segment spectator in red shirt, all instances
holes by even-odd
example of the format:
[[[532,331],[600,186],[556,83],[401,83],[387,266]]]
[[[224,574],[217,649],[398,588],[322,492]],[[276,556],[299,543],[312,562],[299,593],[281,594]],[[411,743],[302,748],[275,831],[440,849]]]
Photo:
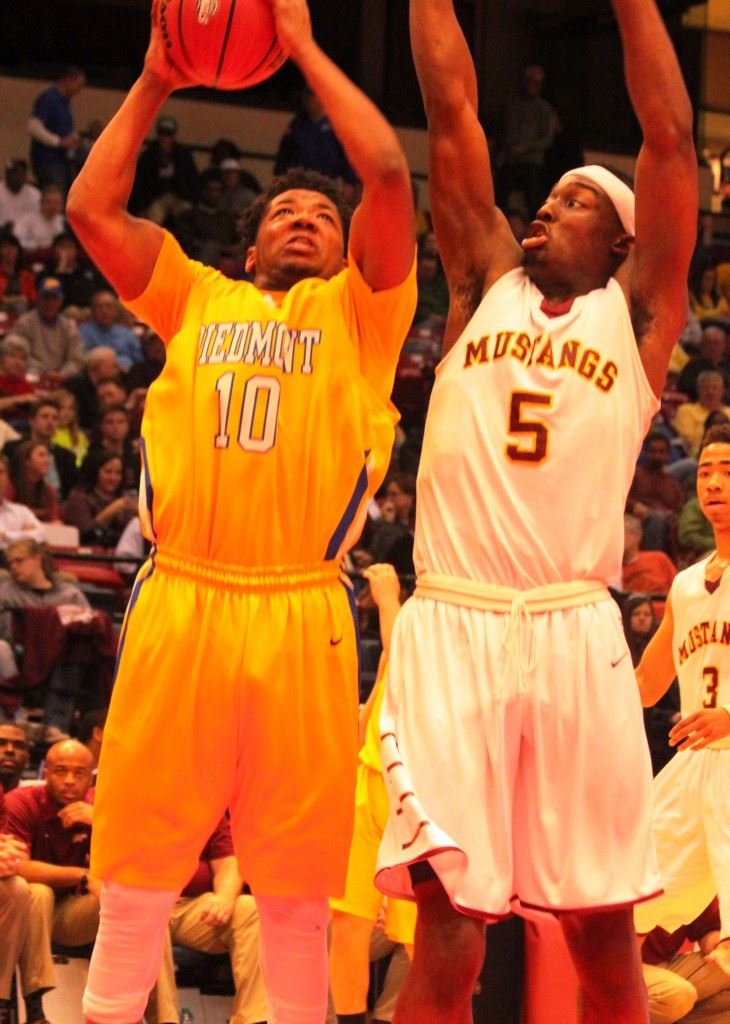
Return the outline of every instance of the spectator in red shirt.
[[[169,938],[158,982],[145,1015],[148,1024],[179,1021],[179,1005],[174,979],[171,944],[209,953],[229,952],[236,991],[230,1024],[256,1024],[267,1020],[268,1013],[265,989],[259,963],[259,919],[254,897],[242,893],[242,883],[234,850],[228,819],[223,817],[201,853],[198,868],[174,906],[169,925]]]
[[[642,539],[642,525],[638,517],[627,513],[624,517],[624,550],[622,568],[622,590],[629,592],[639,592],[666,595],[677,571],[675,565],[664,551],[640,550]]]
[[[665,471],[670,455],[670,442],[664,434],[652,431],[645,441],[645,461],[636,467],[627,502],[627,510],[642,520],[645,549],[669,550],[671,523],[681,509],[685,499],[684,492],[680,483]]]
[[[706,955],[717,945],[720,935],[720,918],[718,901],[716,897],[696,920],[670,934],[661,928],[656,928],[646,936],[642,946],[643,973],[649,996],[650,1024],[673,1024],[681,1019],[683,1024],[725,1024],[730,1018],[730,977],[717,965],[706,960]],[[698,944],[699,951],[680,952],[686,941]]]
[[[91,779],[92,754],[77,740],[64,740],[51,746],[46,756],[46,781],[44,786],[14,789],[7,797],[7,830],[25,844],[28,853],[18,866],[18,873],[30,886],[30,921],[27,938],[19,958],[20,974],[28,1024],[45,1021],[42,1003],[42,995],[56,985],[51,950],[52,940],[68,946],[83,946],[95,940],[99,918],[98,884],[88,873],[92,809],[86,799]]]

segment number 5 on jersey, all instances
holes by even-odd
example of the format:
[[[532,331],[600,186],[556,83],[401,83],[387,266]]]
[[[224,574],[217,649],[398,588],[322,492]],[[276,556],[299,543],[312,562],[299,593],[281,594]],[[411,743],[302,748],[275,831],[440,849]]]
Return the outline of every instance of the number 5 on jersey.
[[[261,453],[269,451],[275,445],[281,387],[279,378],[262,375],[256,375],[249,378],[244,384],[237,435],[238,444],[246,451]],[[230,444],[229,423],[234,398],[235,373],[231,371],[223,374],[216,381],[215,388],[218,394],[218,430],[213,440],[216,449],[227,449]]]
[[[512,392],[509,413],[509,435],[525,435],[519,441],[508,443],[506,447],[506,455],[511,461],[539,464],[547,457],[549,450],[549,429],[543,421],[530,417],[530,406],[539,407],[546,411],[552,408],[554,398],[551,394],[539,392]]]

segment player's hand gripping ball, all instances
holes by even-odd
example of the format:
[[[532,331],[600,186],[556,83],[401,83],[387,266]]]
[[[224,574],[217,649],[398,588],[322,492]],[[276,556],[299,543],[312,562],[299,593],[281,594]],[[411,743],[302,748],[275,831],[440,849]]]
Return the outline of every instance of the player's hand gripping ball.
[[[271,6],[269,0],[158,0],[157,19],[167,59],[186,79],[193,83],[225,90],[249,87],[271,76],[284,63],[285,57],[277,37]]]

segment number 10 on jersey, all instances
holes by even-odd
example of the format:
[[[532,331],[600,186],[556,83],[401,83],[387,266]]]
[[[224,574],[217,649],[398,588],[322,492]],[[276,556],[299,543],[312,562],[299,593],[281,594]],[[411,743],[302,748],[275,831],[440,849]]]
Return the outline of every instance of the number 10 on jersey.
[[[246,451],[260,453],[268,452],[275,445],[281,387],[279,378],[263,375],[254,375],[244,382],[236,439],[240,447]],[[230,422],[232,409],[238,397],[234,392],[235,373],[231,371],[223,374],[217,380],[215,386],[218,397],[218,430],[213,440],[216,449],[227,449],[230,444]]]

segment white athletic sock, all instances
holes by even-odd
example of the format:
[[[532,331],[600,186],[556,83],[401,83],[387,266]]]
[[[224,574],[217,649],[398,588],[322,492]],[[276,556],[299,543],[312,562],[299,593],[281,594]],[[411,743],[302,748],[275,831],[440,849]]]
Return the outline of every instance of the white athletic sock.
[[[329,918],[329,908],[327,899],[294,899],[255,894],[261,925],[260,959],[269,1005],[268,1024],[324,1024],[327,1014],[328,986],[327,930]]]
[[[165,937],[172,908],[178,896],[178,891],[136,888],[113,883],[103,885],[100,903],[100,923],[90,965],[88,979],[82,1005],[85,1017],[99,1024],[135,1024],[142,1018],[149,994],[158,976],[163,954]]]

